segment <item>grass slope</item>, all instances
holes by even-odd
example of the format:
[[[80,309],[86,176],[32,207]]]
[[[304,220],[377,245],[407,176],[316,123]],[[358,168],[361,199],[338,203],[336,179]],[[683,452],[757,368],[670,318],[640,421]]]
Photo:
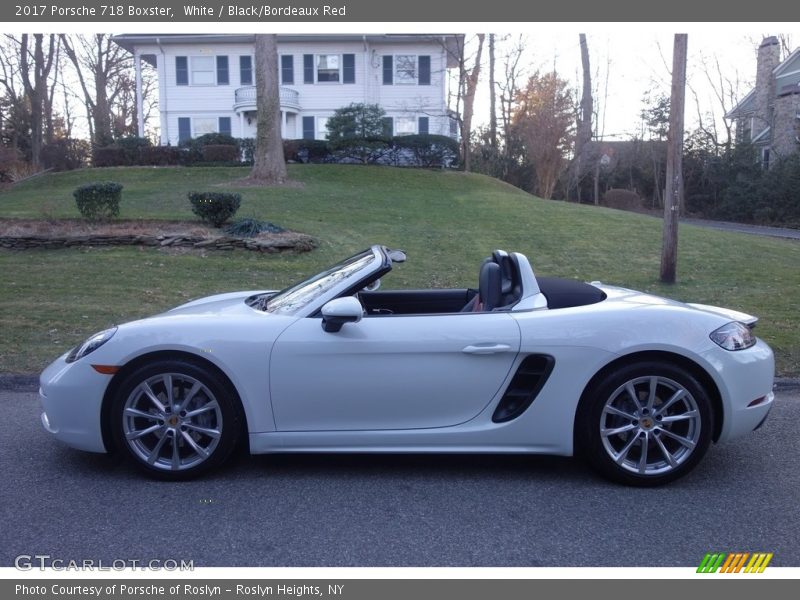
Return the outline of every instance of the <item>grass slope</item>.
[[[657,282],[661,237],[661,220],[619,211],[541,200],[496,180],[475,174],[387,168],[327,165],[291,165],[289,174],[303,186],[267,189],[239,188],[244,200],[238,216],[256,216],[314,236],[322,243],[316,251],[300,255],[262,255],[240,251],[207,254],[172,254],[153,249],[123,248],[18,252],[0,251],[0,372],[32,372],[88,334],[110,324],[157,312],[190,298],[221,291],[283,286],[375,242],[406,249],[410,258],[387,279],[387,287],[475,286],[480,260],[496,247],[525,252],[538,273],[618,284],[684,300],[727,306],[760,315],[759,333],[775,348],[781,375],[800,375],[800,320],[797,297],[800,286],[800,243],[680,226],[679,283],[668,287]],[[41,177],[0,194],[0,217],[59,218],[79,216],[70,192],[83,182],[112,179],[124,185],[121,218],[192,219],[186,191],[209,189],[227,190],[226,183],[248,174],[245,168],[116,168],[62,173]]]

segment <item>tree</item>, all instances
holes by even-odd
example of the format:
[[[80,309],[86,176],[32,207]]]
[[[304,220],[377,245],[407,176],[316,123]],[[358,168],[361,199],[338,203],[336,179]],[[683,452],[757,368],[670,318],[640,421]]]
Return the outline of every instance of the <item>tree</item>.
[[[281,132],[281,124],[278,71],[277,34],[255,34],[256,93],[257,99],[257,129],[254,156],[254,165],[250,175],[250,180],[264,184],[279,184],[286,181],[287,176]]]
[[[334,143],[347,139],[355,139],[368,140],[382,137],[384,134],[386,113],[378,104],[351,103],[350,105],[337,109],[327,122],[328,140]]]
[[[662,282],[674,283],[676,279],[678,228],[678,218],[683,199],[683,187],[682,164],[684,129],[684,107],[686,80],[687,46],[688,34],[675,34],[674,41],[669,130],[664,207],[664,217],[660,277]]]
[[[512,122],[514,133],[521,141],[523,153],[533,165],[536,175],[535,193],[544,198],[552,198],[556,184],[566,165],[566,158],[571,146],[574,129],[574,100],[569,89],[569,83],[553,72],[542,75],[537,72],[529,78],[526,87],[517,93]]]
[[[477,34],[477,49],[470,68],[469,59],[466,54],[466,47],[465,40],[459,36],[455,50],[459,74],[457,103],[457,111],[460,115],[461,150],[464,170],[468,172],[471,168],[470,146],[472,131],[472,122],[474,111],[474,102],[480,75],[482,53],[485,34]],[[463,105],[462,110],[458,110]]]
[[[34,34],[33,52],[29,47],[29,34],[22,34],[19,43],[19,60],[20,72],[30,112],[30,123],[31,165],[35,170],[40,168],[40,158],[43,141],[45,118],[45,110],[48,103],[48,80],[56,54],[56,36],[52,34],[48,36],[47,49],[45,49],[44,34]]]
[[[131,94],[127,93],[133,84],[131,74],[133,64],[130,54],[112,41],[112,35],[99,33],[92,35],[82,35],[68,36],[61,33],[60,38],[66,55],[73,66],[83,95],[92,141],[97,146],[103,146],[112,143],[115,136],[113,124],[115,120],[112,108],[120,97],[124,97],[127,104],[135,105]],[[120,112],[126,115],[136,110],[129,106],[124,106]],[[132,123],[135,127],[135,118]]]

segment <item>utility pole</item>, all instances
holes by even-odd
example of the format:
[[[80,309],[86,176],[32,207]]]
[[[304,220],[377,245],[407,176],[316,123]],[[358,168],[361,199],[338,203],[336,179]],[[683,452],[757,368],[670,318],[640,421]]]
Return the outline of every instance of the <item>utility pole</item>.
[[[688,34],[675,34],[674,40],[672,79],[666,171],[666,181],[664,199],[664,210],[660,280],[665,283],[674,283],[676,279],[678,230],[678,219],[683,200],[682,158],[684,131],[684,112]]]
[[[497,130],[496,107],[495,72],[495,34],[489,34],[489,75],[490,97],[490,143],[493,148],[497,148]]]

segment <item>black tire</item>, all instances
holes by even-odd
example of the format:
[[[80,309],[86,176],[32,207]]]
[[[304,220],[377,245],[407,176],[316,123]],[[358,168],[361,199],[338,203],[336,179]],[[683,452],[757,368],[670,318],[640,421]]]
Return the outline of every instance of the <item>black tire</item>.
[[[244,420],[238,395],[230,383],[215,371],[194,362],[182,359],[169,359],[141,366],[125,376],[112,399],[111,416],[111,430],[115,446],[138,467],[154,478],[173,481],[191,479],[219,466],[227,460],[245,433]],[[172,390],[172,405],[167,388]]]
[[[627,365],[604,376],[589,389],[582,400],[577,417],[575,446],[578,453],[599,473],[610,480],[632,486],[659,486],[678,479],[693,469],[708,449],[713,432],[713,413],[708,393],[691,373],[677,365],[658,361],[645,361]]]

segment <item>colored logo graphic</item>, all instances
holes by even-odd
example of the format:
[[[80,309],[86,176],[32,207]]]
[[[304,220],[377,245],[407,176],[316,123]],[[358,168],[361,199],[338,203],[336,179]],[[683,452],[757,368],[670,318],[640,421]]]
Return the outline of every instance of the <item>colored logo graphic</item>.
[[[763,573],[769,564],[773,556],[773,553],[707,553],[697,569],[696,573]]]

